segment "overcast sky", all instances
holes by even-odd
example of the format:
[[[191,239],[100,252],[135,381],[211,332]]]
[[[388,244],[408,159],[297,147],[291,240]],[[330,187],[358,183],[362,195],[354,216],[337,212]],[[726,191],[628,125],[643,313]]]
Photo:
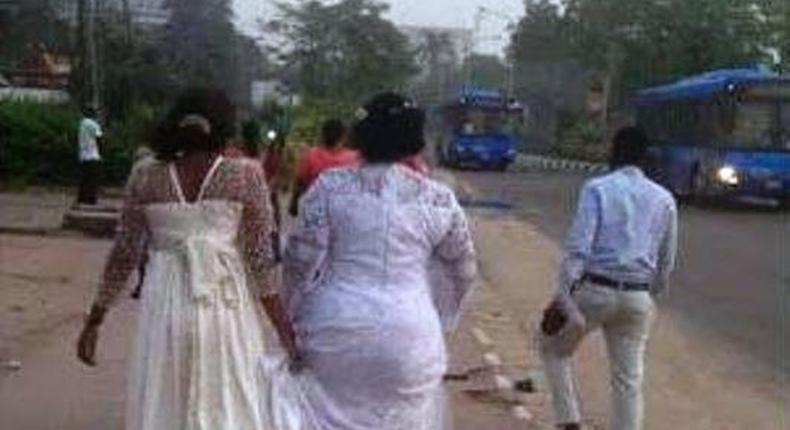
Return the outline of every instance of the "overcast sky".
[[[485,15],[475,50],[488,53],[500,53],[507,42],[506,28],[508,24],[508,17],[515,22],[523,13],[523,0],[390,0],[391,8],[389,18],[399,24],[407,25],[430,26],[457,27],[473,28],[475,15],[478,7],[483,6],[497,12],[498,17],[491,13]],[[260,19],[271,15],[274,9],[273,0],[234,0],[236,13],[242,27],[248,32],[252,32],[256,29],[255,22]],[[497,37],[500,40],[490,40]]]

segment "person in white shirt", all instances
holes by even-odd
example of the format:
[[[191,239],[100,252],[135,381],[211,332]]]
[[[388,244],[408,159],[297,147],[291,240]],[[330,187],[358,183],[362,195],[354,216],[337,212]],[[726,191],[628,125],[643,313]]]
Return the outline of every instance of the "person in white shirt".
[[[79,124],[78,139],[78,157],[80,165],[80,179],[77,203],[85,205],[96,205],[98,196],[101,158],[99,146],[103,137],[103,132],[101,127],[98,122],[94,119],[96,117],[95,108],[84,108],[83,117]]]
[[[614,138],[611,160],[611,173],[588,181],[582,189],[577,212],[567,236],[555,298],[544,313],[542,324],[541,350],[559,429],[580,430],[581,415],[572,370],[572,356],[582,339],[593,330],[602,329],[607,346],[610,363],[613,408],[610,426],[611,430],[641,430],[643,419],[642,385],[644,370],[644,355],[650,327],[655,313],[654,298],[668,288],[670,274],[675,264],[677,233],[677,212],[675,200],[669,192],[645,176],[641,167],[647,158],[647,138],[639,128],[627,127],[620,130]]]

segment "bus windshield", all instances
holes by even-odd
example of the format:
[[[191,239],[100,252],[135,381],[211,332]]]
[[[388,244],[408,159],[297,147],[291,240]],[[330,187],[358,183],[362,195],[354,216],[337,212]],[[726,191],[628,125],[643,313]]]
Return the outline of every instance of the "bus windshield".
[[[470,109],[465,114],[462,123],[461,131],[465,134],[494,134],[504,132],[507,124],[507,115],[502,111],[479,109]]]

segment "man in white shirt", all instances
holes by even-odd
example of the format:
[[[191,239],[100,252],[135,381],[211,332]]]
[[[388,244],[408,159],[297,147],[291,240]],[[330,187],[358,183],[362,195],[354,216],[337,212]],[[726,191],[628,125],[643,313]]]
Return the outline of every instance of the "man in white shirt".
[[[543,315],[541,348],[547,377],[552,394],[558,428],[565,430],[579,430],[581,418],[572,370],[572,356],[582,339],[593,330],[602,329],[609,355],[612,386],[611,430],[641,430],[643,420],[642,384],[644,371],[644,355],[650,327],[655,313],[654,297],[668,288],[669,276],[675,265],[677,234],[677,212],[675,200],[669,192],[645,176],[641,167],[647,158],[647,139],[642,130],[627,126],[615,135],[611,161],[611,173],[588,181],[582,189],[577,212],[567,236],[555,299]]]
[[[99,185],[100,169],[101,158],[99,148],[103,136],[103,132],[101,127],[95,119],[95,109],[91,108],[85,108],[83,112],[83,117],[79,125],[78,138],[79,147],[78,152],[81,174],[77,202],[79,204],[95,205],[97,201]]]

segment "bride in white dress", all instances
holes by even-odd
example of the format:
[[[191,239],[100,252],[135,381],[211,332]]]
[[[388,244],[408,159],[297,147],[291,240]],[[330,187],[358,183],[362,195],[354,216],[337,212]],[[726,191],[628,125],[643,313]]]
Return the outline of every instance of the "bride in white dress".
[[[158,159],[136,166],[130,179],[119,232],[105,268],[103,279],[77,345],[79,358],[88,365],[95,365],[95,351],[100,325],[107,310],[114,303],[145,251],[149,254],[135,345],[128,385],[126,430],[274,430],[265,425],[259,408],[262,393],[256,379],[257,362],[264,352],[259,303],[263,305],[287,350],[295,360],[294,337],[284,309],[270,281],[274,260],[271,244],[272,217],[264,175],[259,164],[243,159],[226,159],[219,155],[234,121],[233,107],[223,94],[207,90],[192,90],[181,97],[164,123],[158,149]]]
[[[466,219],[450,189],[398,163],[422,150],[424,113],[396,94],[381,94],[357,113],[360,120],[354,127],[352,139],[366,162],[360,167],[324,172],[302,201],[298,225],[288,241],[284,258],[284,293],[295,326],[305,369],[291,376],[272,361],[264,360],[264,385],[270,392],[263,409],[273,424],[273,430],[439,430],[443,428],[442,380],[447,364],[443,327],[451,329],[476,276],[475,254]],[[438,278],[431,277],[431,269],[439,271]]]

